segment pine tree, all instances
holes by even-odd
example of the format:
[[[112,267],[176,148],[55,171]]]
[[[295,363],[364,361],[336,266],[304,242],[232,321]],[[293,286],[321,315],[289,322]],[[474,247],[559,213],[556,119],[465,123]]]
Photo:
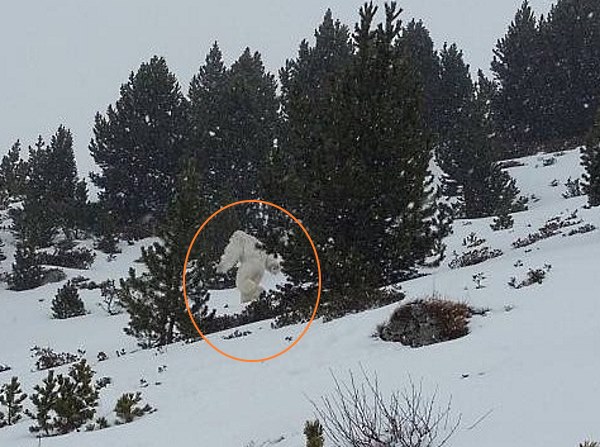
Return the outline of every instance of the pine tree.
[[[595,112],[600,105],[600,3],[594,0],[559,0],[553,6],[546,20],[540,27],[543,38],[546,64],[535,68],[544,72],[547,78],[542,93],[545,102],[545,120],[548,124],[548,129],[554,137],[565,139],[584,136],[593,125]]]
[[[260,197],[258,177],[277,138],[279,102],[276,93],[276,83],[274,77],[265,70],[261,56],[258,52],[252,53],[248,47],[229,69],[224,66],[219,48],[216,43],[206,58],[206,62],[192,80],[189,93],[193,131],[194,153],[203,171],[207,197],[213,210],[217,209],[232,201]]]
[[[444,44],[440,54],[441,76],[439,93],[436,110],[436,121],[438,125],[438,134],[436,152],[437,163],[446,175],[444,179],[444,194],[451,196],[460,195],[460,185],[464,182],[460,175],[463,170],[465,130],[470,124],[471,117],[469,116],[474,93],[474,86],[469,71],[469,67],[464,61],[462,51],[454,44],[450,45]]]
[[[54,318],[61,319],[65,319],[84,315],[87,313],[84,304],[79,295],[78,289],[70,280],[66,285],[59,289],[56,296],[52,301],[52,310]]]
[[[12,208],[9,212],[12,222],[12,231],[16,239],[29,245],[34,249],[49,247],[58,231],[57,223],[58,218],[51,203],[46,202],[48,192],[54,185],[49,181],[48,172],[52,169],[48,149],[42,137],[39,136],[34,147],[29,147],[28,174],[25,193],[22,208]]]
[[[61,125],[51,139],[45,157],[38,157],[37,161],[43,162],[38,166],[32,162],[31,172],[33,177],[38,176],[41,185],[45,186],[46,190],[43,196],[46,203],[51,209],[57,218],[57,226],[63,229],[65,233],[69,234],[77,227],[74,217],[75,197],[78,183],[76,166],[73,149],[73,140],[71,132]]]
[[[599,109],[596,121],[587,137],[586,143],[582,151],[582,163],[585,169],[583,189],[588,196],[588,202],[590,206],[600,206],[600,107]]]
[[[67,221],[75,239],[81,238],[80,231],[86,232],[92,229],[94,225],[92,213],[88,199],[88,191],[85,179],[81,179],[76,184],[73,197],[68,206]]]
[[[437,109],[440,96],[440,81],[441,73],[440,60],[434,48],[434,44],[429,32],[422,21],[416,21],[413,19],[403,28],[401,36],[398,43],[402,50],[416,68],[419,74],[423,88],[424,102],[424,117],[428,128],[434,135],[437,135],[439,128],[436,118],[438,114]]]
[[[464,139],[463,144],[462,158],[459,164],[461,169],[459,177],[463,187],[462,190],[464,201],[463,215],[468,218],[475,218],[486,217],[494,215],[505,216],[510,213],[524,210],[526,200],[519,196],[519,190],[514,179],[502,169],[497,160],[499,151],[496,146],[497,142],[493,137],[489,115],[488,97],[478,91],[467,108],[465,126],[462,130]],[[506,216],[503,222],[508,222]]]
[[[26,394],[22,392],[20,384],[17,377],[12,377],[11,381],[0,388],[0,406],[5,408],[5,413],[0,412],[0,428],[6,426],[13,425],[19,421],[22,417],[23,406],[22,403],[27,398]]]
[[[542,132],[546,130],[542,126],[542,111],[540,101],[540,95],[545,94],[540,73],[540,64],[542,60],[542,44],[537,20],[528,0],[525,0],[518,11],[505,36],[497,42],[492,63],[492,69],[500,86],[499,92],[493,104],[499,119],[499,124],[504,136],[517,143],[531,142],[543,136]]]
[[[495,94],[495,86],[479,72],[478,83],[474,85],[469,72],[469,66],[464,63],[462,52],[454,45],[444,45],[441,54],[442,76],[442,95],[440,111],[440,137],[438,142],[437,155],[438,163],[446,175],[444,180],[445,192],[460,197],[460,214],[467,218],[476,218],[522,210],[524,205],[523,201],[517,197],[519,192],[513,179],[501,169],[497,161],[501,155],[494,133],[495,119],[490,103]]]
[[[101,174],[92,174],[92,181],[100,190],[99,199],[105,209],[112,212],[118,220],[117,224],[120,229],[136,238],[148,234],[164,219],[169,202],[174,192],[175,180],[180,159],[186,150],[189,131],[188,106],[175,77],[169,70],[164,59],[156,56],[147,63],[143,63],[137,72],[131,74],[127,83],[121,86],[121,94],[114,107],[109,105],[106,115],[96,114],[94,136],[90,144],[91,155],[102,170]]]
[[[191,80],[188,94],[190,102],[190,121],[191,127],[190,146],[191,154],[198,162],[200,166],[205,167],[211,157],[215,157],[227,149],[223,134],[224,104],[224,98],[226,90],[227,70],[223,61],[222,53],[216,41],[206,57],[205,62]],[[211,172],[207,169],[210,175],[217,175]]]
[[[98,403],[98,393],[93,380],[94,372],[84,359],[72,366],[69,370],[68,376],[59,375],[57,378],[58,390],[58,396],[55,401],[53,408],[56,413],[52,423],[55,430],[60,434],[64,434],[77,430],[84,425],[94,417]]]
[[[28,410],[25,411],[26,415],[35,421],[34,425],[30,426],[29,430],[33,433],[39,433],[48,436],[52,433],[54,427],[52,418],[56,403],[59,397],[59,386],[57,377],[54,374],[54,370],[50,370],[42,385],[36,385],[34,388],[35,393],[31,395],[30,399],[35,407],[35,412]]]
[[[204,64],[192,80],[189,91],[192,127],[192,151],[202,175],[203,183],[202,191],[210,210],[214,211],[234,201],[245,199],[265,197],[261,175],[278,136],[279,118],[279,103],[276,93],[276,83],[274,77],[266,71],[259,53],[252,53],[248,47],[229,69],[224,66],[220,50],[216,43],[208,55]],[[227,244],[229,236],[236,230],[260,227],[249,207],[237,207],[218,217],[220,231],[212,236],[210,250],[214,257],[218,257]]]
[[[138,275],[134,269],[130,269],[129,278],[121,280],[121,301],[130,315],[129,327],[125,329],[125,333],[137,337],[141,347],[163,346],[178,340],[198,336],[191,324],[183,298],[182,287],[182,269],[187,249],[195,232],[199,216],[206,215],[204,200],[199,192],[200,178],[192,161],[188,161],[178,177],[178,191],[170,209],[168,217],[160,232],[160,241],[142,250],[142,260],[148,271]],[[187,291],[196,320],[201,327],[212,319],[214,312],[209,314],[206,304],[208,297],[204,284],[205,278],[201,269],[209,264],[198,258],[191,264],[188,276]]]
[[[5,206],[7,200],[18,200],[24,193],[27,174],[27,164],[22,160],[20,155],[21,151],[21,144],[18,139],[12,146],[8,153],[4,155],[0,163],[0,185],[2,188],[4,197],[3,204]]]
[[[288,118],[289,136],[283,140],[284,180],[279,186],[282,203],[303,221],[314,238],[320,255],[324,277],[323,311],[333,316],[374,306],[381,297],[376,291],[381,286],[399,281],[411,274],[413,268],[431,253],[435,239],[429,224],[434,212],[428,167],[431,151],[422,116],[422,87],[419,77],[397,43],[401,29],[396,3],[386,5],[385,22],[378,26],[373,25],[376,8],[370,3],[361,8],[361,22],[356,26],[349,58],[326,72],[326,80],[314,101],[310,114],[325,118],[302,130],[307,102],[303,97],[310,86],[284,92],[284,112]],[[283,253],[284,271],[296,276],[294,284],[281,292],[280,299],[306,303],[302,296],[314,293],[315,269],[312,254],[305,244],[297,244],[295,253]],[[301,83],[310,72],[299,65],[281,84]],[[308,57],[313,50],[305,44],[301,48],[300,56]]]
[[[153,410],[151,406],[147,404],[142,407],[138,405],[142,400],[140,391],[136,393],[124,393],[118,400],[115,406],[114,411],[117,417],[117,424],[123,424],[132,422],[136,418],[142,417]]]
[[[29,290],[41,286],[44,281],[44,270],[40,264],[34,249],[29,245],[17,242],[14,262],[12,266],[12,271],[8,280],[9,288],[16,291]]]

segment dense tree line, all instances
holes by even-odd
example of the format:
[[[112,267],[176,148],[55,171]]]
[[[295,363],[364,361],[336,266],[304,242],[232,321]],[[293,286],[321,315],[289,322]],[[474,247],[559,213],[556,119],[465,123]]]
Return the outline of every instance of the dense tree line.
[[[30,148],[28,160],[22,160],[18,141],[0,162],[0,206],[10,209],[17,246],[10,287],[20,291],[48,282],[47,260],[64,265],[64,257],[75,256],[82,265],[94,259],[75,248],[76,240],[92,235],[98,248],[112,256],[119,251],[119,241],[158,236],[158,242],[143,250],[144,273],[133,270],[120,283],[119,298],[132,317],[127,331],[145,346],[158,346],[194,336],[181,293],[181,274],[187,246],[201,220],[225,204],[241,199],[260,198],[280,204],[300,218],[316,242],[324,275],[323,314],[333,316],[374,306],[399,298],[379,288],[414,276],[422,265],[440,262],[451,217],[503,217],[525,208],[514,181],[498,162],[524,145],[567,140],[588,134],[600,101],[600,10],[592,0],[560,0],[546,18],[537,18],[526,0],[503,38],[497,42],[490,80],[480,71],[475,79],[456,44],[446,43],[437,52],[426,26],[420,21],[401,22],[401,10],[394,1],[382,9],[365,3],[353,29],[336,20],[328,10],[311,41],[304,40],[276,77],[265,69],[260,53],[246,49],[229,68],[217,43],[213,44],[185,93],[163,57],[155,56],[129,75],[115,104],[96,116],[89,150],[100,170],[90,176],[100,195],[97,202],[89,203],[86,182],[77,176],[71,131],[61,125],[47,143],[41,138]],[[282,324],[307,318],[313,304],[317,278],[313,255],[303,235],[284,217],[248,207],[220,216],[218,224],[208,228],[190,266],[188,289],[194,314],[205,328],[219,329],[205,303],[215,263],[233,231],[244,227],[281,253],[291,282],[268,298],[271,313],[275,307]],[[584,185],[593,205],[598,205],[598,122],[587,138],[583,161],[587,171]],[[433,185],[432,162],[444,173],[441,188]],[[453,197],[453,210],[439,200],[441,195]]]
[[[581,141],[592,125],[596,111],[600,104],[600,3],[594,0],[558,0],[547,16],[536,17],[529,3],[525,0],[518,11],[506,34],[496,45],[492,66],[499,88],[493,102],[498,119],[497,128],[508,147],[520,151],[535,143],[551,143],[555,145],[570,140]]]

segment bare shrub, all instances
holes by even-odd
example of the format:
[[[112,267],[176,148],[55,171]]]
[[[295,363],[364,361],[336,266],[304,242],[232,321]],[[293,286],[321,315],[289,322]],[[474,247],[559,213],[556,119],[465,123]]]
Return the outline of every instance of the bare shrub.
[[[351,372],[348,381],[342,382],[333,376],[335,388],[331,395],[322,396],[319,404],[311,401],[323,426],[325,434],[336,447],[440,447],[446,444],[460,426],[461,415],[453,415],[450,399],[445,405],[439,406],[437,392],[429,396],[424,394],[421,382],[418,386],[411,381],[408,387],[402,391],[395,391],[386,399],[379,387],[377,376],[370,377],[362,369],[362,378],[360,385]]]

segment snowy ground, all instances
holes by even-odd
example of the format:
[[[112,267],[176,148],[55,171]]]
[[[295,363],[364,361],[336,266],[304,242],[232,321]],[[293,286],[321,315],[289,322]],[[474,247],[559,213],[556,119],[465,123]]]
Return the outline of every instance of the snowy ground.
[[[406,386],[411,376],[431,392],[438,388],[441,400],[452,395],[453,408],[462,414],[462,423],[450,447],[573,447],[586,438],[600,439],[598,407],[600,400],[600,296],[596,290],[600,255],[600,231],[570,236],[558,235],[525,248],[513,249],[510,243],[533,232],[554,216],[566,217],[576,210],[583,223],[563,230],[563,234],[588,222],[600,228],[600,209],[584,210],[585,197],[563,199],[564,181],[581,175],[578,150],[561,155],[553,166],[543,166],[541,155],[522,159],[526,166],[510,169],[523,194],[538,196],[527,212],[515,214],[515,229],[495,232],[489,228],[490,219],[455,222],[454,233],[448,240],[448,260],[430,275],[401,285],[411,299],[436,293],[480,307],[490,308],[488,315],[472,319],[470,335],[458,340],[417,349],[379,341],[371,336],[376,325],[388,317],[396,305],[326,323],[317,320],[302,341],[285,355],[267,363],[247,364],[225,359],[203,342],[173,345],[162,351],[139,351],[134,340],[123,333],[127,315],[109,317],[98,305],[99,291],[82,293],[91,315],[63,321],[50,319],[50,303],[59,284],[50,285],[28,292],[0,291],[0,363],[10,364],[12,370],[0,374],[0,384],[18,374],[27,392],[47,374],[34,371],[28,349],[35,344],[69,352],[83,347],[98,376],[111,376],[114,382],[103,391],[98,415],[113,420],[112,407],[121,392],[142,391],[144,399],[159,410],[128,425],[43,439],[43,447],[82,447],[131,446],[156,447],[188,445],[234,447],[257,446],[303,447],[303,423],[314,416],[310,401],[332,390],[331,373],[344,377],[348,371],[360,371],[361,366],[378,375],[382,388],[388,391]],[[254,359],[281,350],[303,328],[293,326],[273,331],[267,323],[257,323],[249,336],[224,341],[223,334],[213,334],[212,341],[227,352]],[[447,268],[453,252],[463,253],[462,239],[472,232],[487,240],[484,245],[502,250],[505,255],[478,265],[455,270]],[[132,246],[110,264],[100,254],[91,270],[82,274],[96,281],[122,276],[139,254],[139,246]],[[0,446],[29,447],[37,445],[26,420],[0,431]],[[544,283],[516,290],[506,285],[512,275],[523,280],[529,268],[541,268],[549,263],[552,267]],[[216,295],[219,305],[236,303],[236,293]],[[483,271],[485,288],[476,289],[472,277]],[[95,360],[99,351],[107,352],[109,359],[100,363]],[[128,355],[116,357],[115,350],[125,349]],[[2,263],[3,270],[9,269],[11,258]],[[555,178],[560,182],[558,187],[549,186]],[[139,379],[150,384],[142,389]],[[8,247],[11,238],[3,233]],[[72,277],[83,273],[70,271]]]

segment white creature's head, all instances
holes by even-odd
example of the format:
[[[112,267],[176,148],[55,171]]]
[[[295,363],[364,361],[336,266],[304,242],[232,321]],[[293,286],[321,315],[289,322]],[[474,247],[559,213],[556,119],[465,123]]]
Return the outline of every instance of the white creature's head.
[[[277,257],[273,255],[267,255],[265,263],[265,267],[268,272],[274,275],[278,274],[281,270],[281,260]]]

